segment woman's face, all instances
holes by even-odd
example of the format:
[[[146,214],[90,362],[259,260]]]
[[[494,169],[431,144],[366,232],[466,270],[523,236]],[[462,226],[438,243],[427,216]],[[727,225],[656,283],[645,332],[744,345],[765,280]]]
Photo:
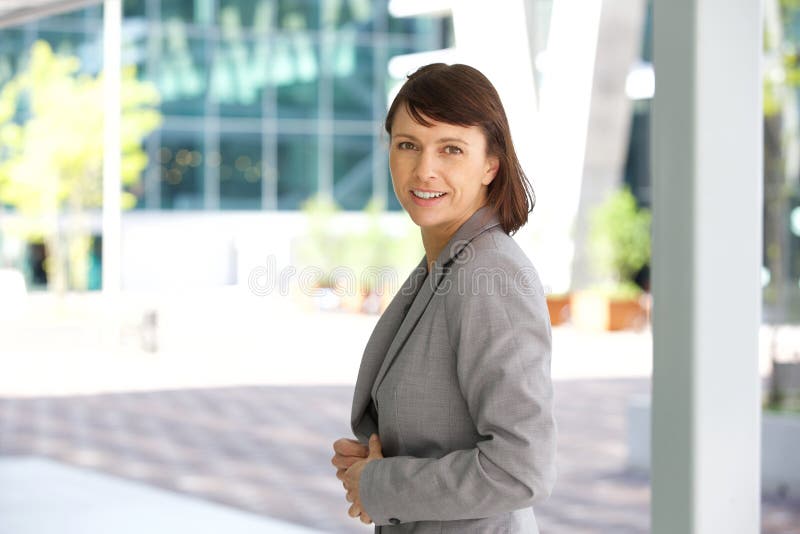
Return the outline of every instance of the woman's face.
[[[426,127],[413,120],[403,105],[395,113],[391,127],[391,144],[389,154],[390,167],[395,195],[414,222],[422,228],[450,235],[479,208],[486,203],[488,185],[495,177],[498,167],[498,158],[486,154],[487,149],[485,136],[478,126],[467,127],[434,121],[427,117],[423,117],[434,126]]]

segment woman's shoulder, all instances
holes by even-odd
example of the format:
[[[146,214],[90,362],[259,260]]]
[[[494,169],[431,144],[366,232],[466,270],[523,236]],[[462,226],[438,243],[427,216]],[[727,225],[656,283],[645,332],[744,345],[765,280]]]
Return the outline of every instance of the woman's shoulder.
[[[515,294],[520,296],[543,295],[543,288],[538,271],[529,257],[512,237],[508,235],[498,226],[480,234],[469,243],[453,261],[453,279],[459,291],[452,292],[451,299],[462,300],[466,297],[481,298],[497,295],[504,297]]]
[[[484,232],[467,244],[458,256],[454,258],[454,264],[466,270],[493,268],[513,273],[520,270],[537,271],[531,259],[513,238],[504,232],[500,226],[496,226]]]

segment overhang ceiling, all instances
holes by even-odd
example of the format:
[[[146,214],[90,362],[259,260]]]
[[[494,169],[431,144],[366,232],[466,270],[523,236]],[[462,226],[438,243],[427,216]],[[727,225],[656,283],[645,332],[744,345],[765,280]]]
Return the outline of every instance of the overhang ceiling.
[[[33,20],[49,16],[82,8],[94,4],[99,4],[103,0],[0,0],[0,29],[20,25]]]

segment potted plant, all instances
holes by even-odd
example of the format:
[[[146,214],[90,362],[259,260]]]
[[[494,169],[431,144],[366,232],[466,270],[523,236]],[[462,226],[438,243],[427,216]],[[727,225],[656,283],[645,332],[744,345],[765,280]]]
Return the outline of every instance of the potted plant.
[[[570,293],[550,293],[546,295],[546,300],[551,323],[552,326],[557,326],[568,321],[570,317],[570,302],[571,298]]]
[[[574,292],[570,298],[570,312],[573,324],[582,329],[597,330],[617,330],[642,327],[649,321],[650,296],[636,281],[637,277],[648,264],[650,256],[650,231],[651,215],[648,209],[638,208],[635,197],[626,186],[613,194],[591,213],[591,227],[589,235],[589,251],[599,282],[586,289]]]
[[[410,269],[409,262],[416,264],[421,253],[417,227],[407,225],[392,232],[384,226],[382,203],[377,199],[372,199],[365,208],[366,223],[353,230],[344,229],[336,222],[341,213],[339,206],[329,197],[318,196],[307,201],[303,207],[308,223],[306,235],[296,241],[294,253],[297,263],[304,267],[315,267],[321,274],[315,289],[317,309],[336,310],[368,314],[382,313]]]
[[[341,247],[344,239],[337,231],[337,225],[333,224],[340,209],[333,199],[324,195],[317,195],[305,201],[301,207],[307,222],[307,229],[304,236],[296,239],[293,245],[293,255],[300,270],[311,269],[320,275],[314,280],[307,280],[313,287],[300,289],[304,292],[309,292],[317,310],[335,310],[340,308],[340,297],[335,290],[337,283],[333,270],[337,263],[337,254]]]

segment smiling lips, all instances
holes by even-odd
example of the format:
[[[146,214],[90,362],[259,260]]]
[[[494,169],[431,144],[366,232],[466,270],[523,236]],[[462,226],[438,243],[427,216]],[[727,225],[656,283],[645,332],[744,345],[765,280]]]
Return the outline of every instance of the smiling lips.
[[[445,195],[447,193],[441,192],[420,190],[418,189],[412,189],[411,191],[414,196],[421,199],[427,199],[438,198]]]
[[[423,207],[429,207],[438,204],[445,197],[447,193],[434,191],[427,191],[416,189],[411,189],[411,200],[417,205]]]

